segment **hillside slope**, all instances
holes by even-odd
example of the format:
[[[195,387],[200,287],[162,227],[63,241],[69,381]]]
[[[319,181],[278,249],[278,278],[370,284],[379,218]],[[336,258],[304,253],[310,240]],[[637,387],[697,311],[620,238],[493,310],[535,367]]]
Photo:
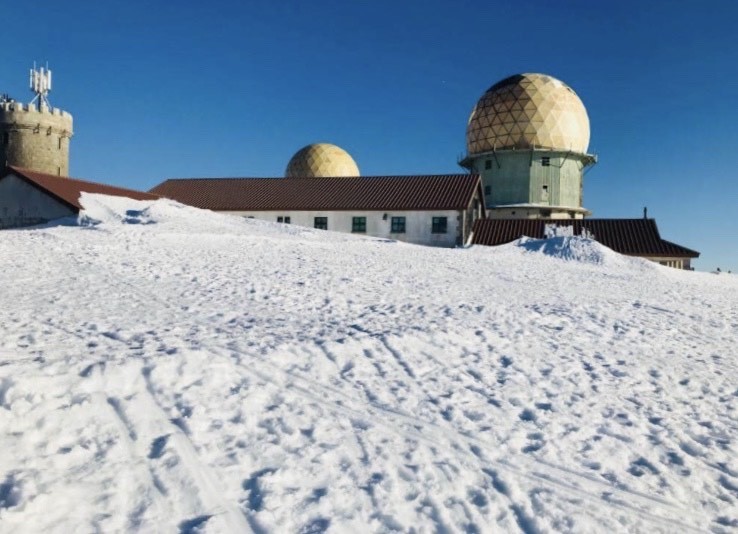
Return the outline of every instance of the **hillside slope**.
[[[441,250],[217,215],[163,201],[152,203],[85,195],[83,224],[0,232],[0,532],[178,531],[183,532],[491,532],[653,532],[728,531],[738,526],[738,277],[682,272],[618,255],[593,242],[561,237],[541,245],[530,241],[496,248]]]

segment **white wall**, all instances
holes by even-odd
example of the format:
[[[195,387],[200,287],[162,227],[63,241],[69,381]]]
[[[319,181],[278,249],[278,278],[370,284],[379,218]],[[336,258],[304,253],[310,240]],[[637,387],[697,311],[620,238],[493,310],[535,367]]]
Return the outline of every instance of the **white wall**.
[[[533,219],[543,218],[558,219],[583,219],[586,212],[573,208],[569,209],[546,206],[537,207],[517,206],[515,207],[503,207],[487,208],[487,214],[488,218],[495,219],[520,219],[524,218]],[[546,210],[551,213],[545,217],[542,216],[542,210]],[[571,217],[572,211],[575,216]]]
[[[453,210],[442,210],[438,211],[280,211],[255,211],[251,212],[233,211],[226,211],[222,213],[277,222],[277,217],[287,216],[291,218],[291,224],[314,228],[314,217],[328,217],[328,230],[333,231],[351,233],[353,217],[366,217],[366,235],[425,245],[452,247],[462,243],[461,238],[462,212]],[[431,234],[433,217],[447,217],[447,234]],[[406,217],[406,233],[402,234],[391,233],[391,217]],[[386,213],[386,220],[382,219]]]
[[[0,179],[0,228],[28,226],[60,218],[74,215],[75,211],[46,193],[13,174],[10,174],[4,178]]]

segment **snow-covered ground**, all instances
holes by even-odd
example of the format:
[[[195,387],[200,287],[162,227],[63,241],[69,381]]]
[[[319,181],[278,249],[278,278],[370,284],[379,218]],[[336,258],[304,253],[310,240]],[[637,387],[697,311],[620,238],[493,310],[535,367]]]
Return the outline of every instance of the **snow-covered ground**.
[[[163,201],[152,203],[86,195],[84,224],[0,232],[0,532],[554,532],[657,532],[730,531],[738,528],[738,276],[678,271],[618,255],[590,241],[564,237],[492,248],[441,250],[217,215]]]

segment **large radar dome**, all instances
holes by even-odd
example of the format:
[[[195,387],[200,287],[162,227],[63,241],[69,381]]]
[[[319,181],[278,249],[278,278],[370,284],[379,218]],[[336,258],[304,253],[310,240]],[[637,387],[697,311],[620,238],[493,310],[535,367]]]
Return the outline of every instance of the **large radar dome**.
[[[326,143],[318,143],[306,146],[299,150],[289,161],[286,171],[286,177],[305,177],[309,178],[332,177],[355,177],[360,175],[358,167],[353,159],[346,151],[335,145]]]
[[[590,136],[589,121],[585,107],[574,91],[562,81],[544,74],[527,73],[508,77],[492,86],[478,101],[472,112],[467,125],[467,150],[470,155],[501,149],[526,149],[537,148],[567,150],[586,154]]]

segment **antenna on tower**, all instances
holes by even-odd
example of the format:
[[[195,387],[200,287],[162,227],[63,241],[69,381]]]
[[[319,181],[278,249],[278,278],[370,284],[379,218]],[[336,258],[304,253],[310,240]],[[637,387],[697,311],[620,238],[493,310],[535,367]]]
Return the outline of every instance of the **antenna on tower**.
[[[52,72],[49,68],[47,63],[46,67],[36,68],[36,62],[30,71],[29,78],[29,88],[36,94],[30,104],[35,104],[40,111],[43,105],[49,108],[51,107],[48,98],[48,94],[51,90],[52,86]]]

